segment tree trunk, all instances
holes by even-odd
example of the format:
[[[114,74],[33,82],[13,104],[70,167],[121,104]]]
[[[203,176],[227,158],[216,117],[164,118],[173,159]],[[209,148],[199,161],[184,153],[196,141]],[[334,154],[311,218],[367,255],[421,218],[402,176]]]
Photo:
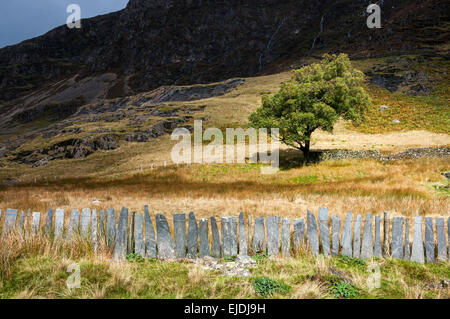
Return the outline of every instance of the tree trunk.
[[[301,151],[303,152],[303,163],[305,164],[309,164],[310,160],[310,141],[306,141],[305,144],[305,146],[301,147]]]

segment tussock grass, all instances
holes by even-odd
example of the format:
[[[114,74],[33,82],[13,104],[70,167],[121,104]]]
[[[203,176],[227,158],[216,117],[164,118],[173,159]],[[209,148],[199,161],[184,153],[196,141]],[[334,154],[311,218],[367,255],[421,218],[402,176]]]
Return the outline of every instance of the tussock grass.
[[[155,260],[147,260],[137,263],[133,262],[113,263],[104,255],[82,254],[73,250],[72,246],[66,246],[65,253],[56,254],[49,250],[29,250],[27,254],[18,248],[19,253],[15,259],[10,262],[8,275],[1,275],[0,298],[161,298],[165,299],[184,298],[205,298],[209,299],[224,298],[318,298],[450,298],[450,290],[430,287],[450,278],[450,268],[448,263],[422,265],[412,262],[389,259],[374,259],[366,263],[376,263],[380,268],[381,284],[379,288],[371,289],[369,285],[371,273],[366,264],[355,263],[341,258],[327,258],[320,255],[315,257],[308,253],[301,253],[295,258],[258,258],[258,268],[251,270],[251,277],[230,278],[222,276],[219,272],[206,270],[195,264],[184,262],[167,262]],[[66,281],[71,274],[67,270],[68,266],[75,263],[80,266],[81,284],[80,288],[67,288]],[[331,266],[352,281],[346,285],[344,280],[331,272]],[[264,277],[263,283],[255,286],[255,281]],[[352,287],[347,294],[348,287]]]

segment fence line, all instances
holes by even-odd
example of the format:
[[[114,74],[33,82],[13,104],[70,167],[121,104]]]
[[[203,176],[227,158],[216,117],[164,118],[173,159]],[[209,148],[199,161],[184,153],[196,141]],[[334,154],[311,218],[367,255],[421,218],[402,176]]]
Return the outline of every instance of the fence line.
[[[65,213],[64,209],[49,210],[44,218],[45,222],[41,227],[41,212],[34,212],[26,214],[15,209],[7,209],[1,226],[1,235],[5,236],[14,230],[25,229],[36,235],[41,231],[55,240],[71,239],[75,236],[80,236],[91,241],[96,252],[101,239],[111,251],[114,260],[124,260],[129,253],[136,253],[145,258],[158,258],[165,259],[205,257],[232,257],[260,252],[264,252],[271,256],[280,256],[289,257],[296,256],[299,250],[308,249],[315,255],[321,254],[336,256],[340,255],[368,259],[372,257],[391,257],[425,263],[450,260],[450,216],[447,220],[447,235],[444,217],[424,217],[416,216],[411,224],[408,217],[390,217],[388,211],[383,214],[383,243],[381,239],[381,216],[367,213],[364,219],[359,214],[354,218],[353,213],[349,211],[342,224],[339,215],[329,217],[328,208],[320,207],[317,217],[307,209],[306,224],[304,218],[291,219],[274,216],[254,218],[241,212],[237,217],[221,217],[220,230],[214,217],[198,221],[194,213],[173,215],[173,236],[166,217],[158,213],[155,218],[156,232],[147,205],[143,214],[128,213],[128,209],[123,207],[118,217],[114,209],[100,210],[84,208],[81,213],[76,208],[70,212],[68,224],[65,228]],[[410,225],[413,230],[413,239],[410,243]],[[3,216],[0,209],[0,221]]]

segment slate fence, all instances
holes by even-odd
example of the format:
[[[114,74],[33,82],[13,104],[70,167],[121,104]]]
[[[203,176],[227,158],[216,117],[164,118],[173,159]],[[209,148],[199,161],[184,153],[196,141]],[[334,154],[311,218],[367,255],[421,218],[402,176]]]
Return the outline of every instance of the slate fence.
[[[81,211],[73,209],[68,217],[68,224],[65,228],[66,213],[63,209],[49,210],[42,219],[40,212],[26,213],[13,209],[7,209],[2,223],[0,223],[2,237],[13,231],[29,231],[33,234],[43,233],[55,241],[72,239],[76,235],[92,242],[95,251],[102,241],[111,252],[114,260],[124,260],[129,253],[135,253],[147,258],[173,259],[178,258],[192,258],[210,256],[218,258],[253,254],[257,252],[264,252],[271,256],[296,257],[301,250],[309,250],[315,255],[336,256],[340,255],[366,259],[373,257],[390,257],[424,263],[450,260],[450,252],[450,218],[436,217],[437,218],[416,216],[412,219],[404,217],[390,217],[389,212],[384,212],[383,218],[367,213],[363,221],[361,214],[355,217],[350,210],[343,221],[338,215],[329,216],[328,208],[324,207],[319,208],[317,217],[308,209],[306,218],[291,219],[274,216],[253,218],[250,214],[246,216],[241,212],[238,217],[222,217],[220,221],[220,231],[215,217],[197,220],[194,213],[173,215],[173,236],[165,215],[157,214],[155,220],[155,228],[147,206],[144,206],[144,214],[129,213],[127,208],[123,207],[118,215],[114,209],[99,210],[86,208]],[[411,230],[414,236],[410,242]],[[3,213],[0,209],[0,222]],[[383,234],[380,232],[383,221]]]

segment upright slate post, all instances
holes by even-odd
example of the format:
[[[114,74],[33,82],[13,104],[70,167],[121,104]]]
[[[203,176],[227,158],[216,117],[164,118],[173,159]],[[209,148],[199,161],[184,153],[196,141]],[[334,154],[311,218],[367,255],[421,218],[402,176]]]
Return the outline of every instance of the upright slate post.
[[[108,247],[112,248],[113,244],[114,245],[116,233],[116,213],[114,209],[108,208],[107,209],[107,214],[106,235],[106,242]]]
[[[340,242],[340,219],[338,215],[334,214],[332,217],[332,256],[338,256],[339,252]]]
[[[74,235],[78,234],[79,232],[80,212],[77,210],[75,209],[71,211],[67,232],[67,237],[68,239],[72,239]]]
[[[328,208],[326,207],[319,207],[319,224],[320,236],[322,244],[322,249],[325,256],[330,256],[330,238],[328,222]]]
[[[18,210],[14,209],[7,209],[5,216],[5,218],[2,230],[2,235],[5,235],[13,230],[16,224],[17,217],[18,213]]]
[[[89,208],[85,208],[82,210],[81,219],[81,234],[83,238],[87,238],[88,236],[89,229],[91,216],[91,211]]]
[[[53,212],[51,208],[50,207],[47,213],[46,220],[44,227],[44,232],[46,236],[50,235],[52,230]]]
[[[422,230],[422,219],[419,215],[414,218],[414,232],[412,248],[411,261],[419,262],[420,263],[424,263],[425,260],[424,255],[423,237]]]
[[[297,255],[304,243],[305,231],[305,223],[303,218],[298,218],[293,221],[294,230],[293,239],[294,250],[296,255]]]
[[[145,243],[146,257],[149,258],[156,258],[157,256],[157,250],[156,245],[155,232],[151,219],[148,208],[148,205],[145,205],[144,208],[145,230]]]
[[[311,251],[313,255],[318,255],[319,253],[319,242],[317,226],[316,220],[314,214],[312,214],[308,209],[307,211],[307,246]]]
[[[176,257],[179,258],[185,258],[186,256],[186,218],[185,214],[173,214],[174,229],[175,247]]]
[[[281,235],[281,247],[282,255],[285,257],[290,257],[290,241],[291,243],[290,236],[290,219],[288,218],[283,218],[282,220]]]
[[[380,227],[381,219],[381,218],[378,214],[376,217],[375,215],[375,236],[374,255],[376,257],[380,257],[382,256],[381,237]]]
[[[436,218],[436,235],[437,239],[438,257],[438,261],[446,261],[447,259],[447,243],[445,235],[445,223],[444,218]]]
[[[94,252],[97,252],[98,248],[98,223],[97,210],[95,209],[93,209],[92,213],[91,232],[90,238],[93,245]]]
[[[235,257],[237,256],[238,248],[237,226],[237,218],[233,216],[234,217],[230,217],[230,227],[231,245],[231,254],[234,258]]]
[[[255,253],[262,252],[260,251],[265,252],[266,248],[266,242],[264,226],[264,217],[255,218],[254,234],[253,239],[253,249]]]
[[[157,243],[158,257],[162,259],[172,259],[176,257],[175,252],[175,244],[172,238],[170,231],[169,226],[166,219],[164,215],[160,214],[157,214],[156,217],[157,239]]]
[[[270,216],[266,218],[267,238],[267,254],[270,256],[278,256],[279,252],[279,240],[280,232],[279,234],[280,221],[280,217],[276,216]]]
[[[403,259],[406,260],[410,260],[410,253],[409,234],[410,232],[409,227],[409,220],[407,217],[405,220],[405,227],[404,246],[404,254]]]
[[[390,227],[389,212],[385,211],[384,212],[384,227],[383,232],[384,230],[383,247],[383,256],[389,256],[389,239]]]
[[[39,233],[40,227],[40,212],[33,212],[32,215],[32,232],[35,236],[36,235]]]
[[[244,213],[242,212],[240,212],[239,217],[239,255],[245,256],[248,255],[247,241],[247,237],[245,229]]]
[[[117,261],[125,259],[127,254],[127,242],[128,238],[127,234],[128,224],[128,209],[125,207],[123,207],[120,214],[116,232],[114,249],[113,252],[113,259]]]
[[[54,238],[59,240],[62,238],[64,231],[64,227],[65,213],[63,209],[56,209],[55,214],[55,223],[54,234]]]
[[[222,243],[223,251],[223,256],[226,257],[231,257],[232,253],[231,244],[232,246],[231,240],[232,242],[231,235],[231,230],[230,219],[227,217],[222,217],[221,220]]]
[[[211,256],[210,255],[209,240],[208,235],[209,231],[208,224],[208,219],[200,219],[199,234],[199,244],[200,242],[199,249],[199,257]]]
[[[25,214],[22,210],[20,213],[20,216],[18,222],[18,228],[19,230],[23,230],[24,229],[25,219]]]
[[[198,227],[197,222],[195,216],[193,212],[190,212],[189,215],[188,233],[187,235],[188,257],[192,259],[197,257],[198,251]]]
[[[102,240],[106,240],[105,234],[106,232],[106,215],[104,210],[100,210],[99,227],[99,233],[100,237]]]
[[[133,210],[131,213],[129,217],[129,223],[127,220],[127,232],[128,236],[127,245],[127,254],[133,253],[134,252],[135,234],[135,218],[136,214]]]
[[[365,217],[364,229],[363,234],[362,244],[361,251],[361,258],[368,259],[372,257],[373,255],[373,243],[372,222],[372,213],[367,213]]]
[[[141,255],[139,256],[145,257],[145,246],[143,234],[144,226],[144,222],[143,215],[141,214],[136,214],[135,217],[135,226],[134,230],[135,232],[134,236],[135,244],[134,251],[135,253]]]
[[[219,258],[221,257],[221,250],[220,237],[217,224],[215,217],[211,217],[210,220],[211,220],[212,240],[212,257]]]
[[[247,252],[252,246],[252,233],[253,218],[251,214],[248,214],[247,219]]]
[[[429,263],[434,263],[435,261],[435,250],[434,235],[433,222],[433,218],[431,217],[426,217],[425,220],[425,238],[426,258],[426,262]]]
[[[353,257],[358,258],[360,257],[361,249],[361,232],[362,216],[358,214],[356,218],[354,231],[353,246]]]
[[[447,220],[447,224],[448,236],[447,235],[448,239],[449,240],[447,240],[449,244],[448,247],[448,252],[447,257],[448,255],[448,259],[450,262],[450,216]]]
[[[352,248],[352,228],[353,220],[352,213],[353,212],[349,211],[346,217],[343,230],[342,239],[342,255],[350,257],[352,257],[353,253]]]
[[[395,217],[393,218],[392,227],[392,238],[391,253],[393,258],[403,259],[403,232],[404,218],[402,217]]]

